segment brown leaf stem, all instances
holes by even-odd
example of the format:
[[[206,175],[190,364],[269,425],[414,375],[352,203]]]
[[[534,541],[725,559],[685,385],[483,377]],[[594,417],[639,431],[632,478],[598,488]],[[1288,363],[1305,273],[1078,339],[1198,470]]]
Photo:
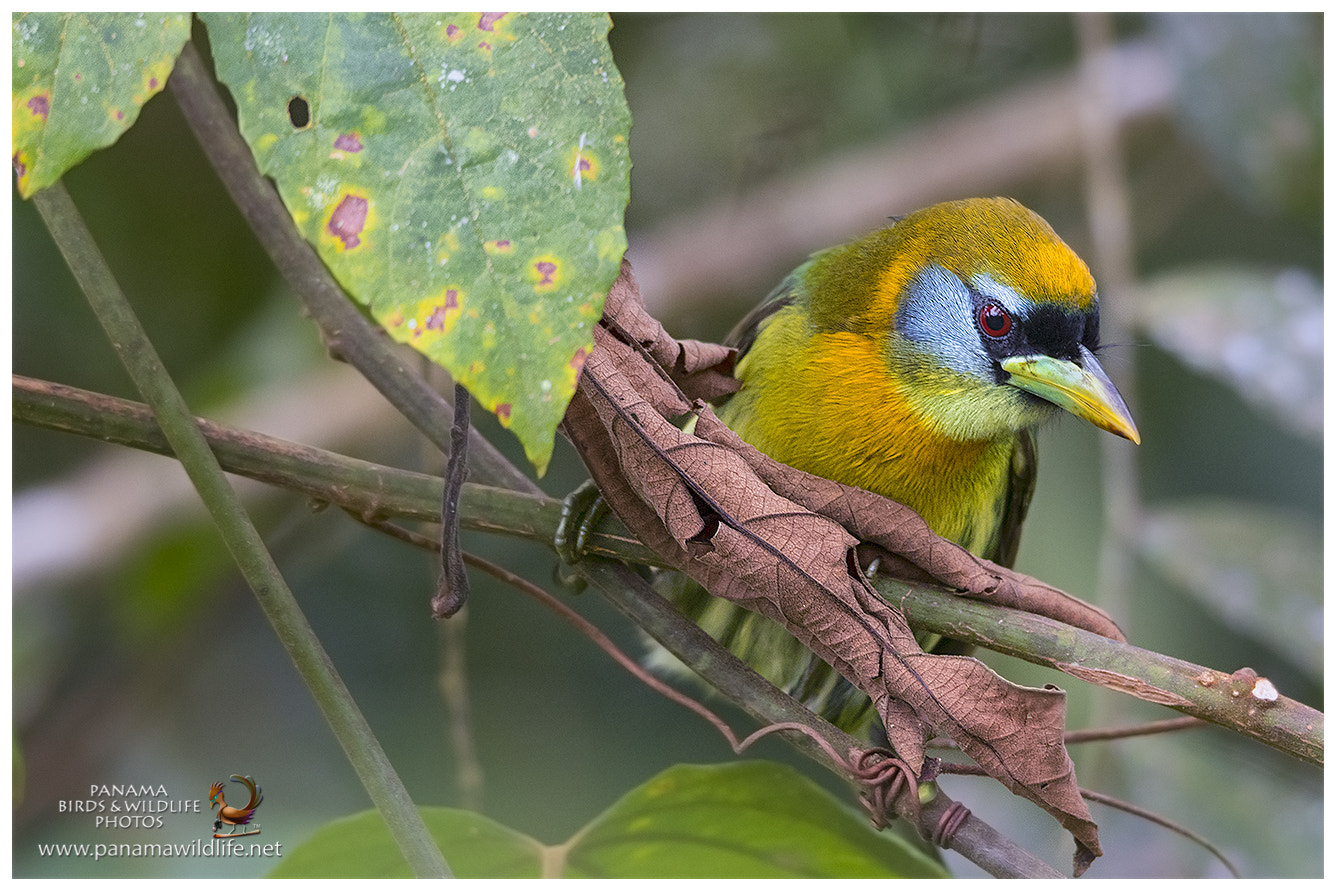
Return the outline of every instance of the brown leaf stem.
[[[440,572],[437,590],[431,601],[432,614],[437,619],[448,618],[458,612],[467,602],[469,591],[468,575],[464,567],[464,556],[459,539],[459,499],[467,474],[467,462],[470,425],[470,394],[461,384],[455,384],[454,420],[451,432],[451,447],[447,462],[441,509],[441,534],[439,542]]]

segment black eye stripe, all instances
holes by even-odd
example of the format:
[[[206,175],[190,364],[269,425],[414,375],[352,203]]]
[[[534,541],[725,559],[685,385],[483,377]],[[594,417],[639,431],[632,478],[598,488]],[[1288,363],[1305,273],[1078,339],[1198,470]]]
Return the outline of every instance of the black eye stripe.
[[[1028,349],[1037,350],[1057,358],[1076,359],[1080,344],[1092,349],[1098,345],[1098,322],[1085,313],[1073,312],[1054,306],[1040,304],[1029,312],[1024,321],[1024,331]]]

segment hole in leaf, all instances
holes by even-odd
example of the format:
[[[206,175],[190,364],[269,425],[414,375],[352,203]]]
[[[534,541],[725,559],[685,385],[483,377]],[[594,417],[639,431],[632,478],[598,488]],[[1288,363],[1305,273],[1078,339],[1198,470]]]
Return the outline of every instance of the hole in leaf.
[[[287,108],[290,121],[294,129],[305,129],[310,123],[310,105],[302,96],[294,96],[289,102]]]

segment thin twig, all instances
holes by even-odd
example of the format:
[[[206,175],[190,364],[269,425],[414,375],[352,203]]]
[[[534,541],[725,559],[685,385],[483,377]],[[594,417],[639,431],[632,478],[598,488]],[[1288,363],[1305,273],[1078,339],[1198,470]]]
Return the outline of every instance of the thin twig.
[[[1088,800],[1100,803],[1139,817],[1167,829],[1186,838],[1207,850],[1223,864],[1236,879],[1241,877],[1237,868],[1219,848],[1195,831],[1139,806],[1092,790],[1082,789],[1082,795]]]
[[[1172,732],[1209,726],[1208,722],[1193,716],[1180,717],[1142,723],[1129,726],[1068,731],[1063,738],[1068,745],[1097,741],[1103,741]]]
[[[452,873],[402,783],[315,634],[228,481],[208,444],[61,182],[33,196],[35,204],[137,389],[148,401],[171,448],[190,477],[234,559],[357,774],[383,816],[391,834],[416,876],[449,877]]]
[[[628,656],[594,624],[540,587],[505,568],[471,553],[465,552],[464,559],[473,566],[538,602],[561,618],[602,650],[621,667],[648,688],[705,719],[725,738],[735,753],[741,753],[751,741],[750,736],[744,744],[724,720],[702,703],[672,687],[646,670],[634,659]]]

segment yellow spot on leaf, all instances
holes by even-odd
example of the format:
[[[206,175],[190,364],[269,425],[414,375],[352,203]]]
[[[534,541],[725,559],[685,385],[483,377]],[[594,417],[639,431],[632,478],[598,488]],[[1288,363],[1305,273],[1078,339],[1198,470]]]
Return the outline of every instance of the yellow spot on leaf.
[[[546,293],[557,289],[561,284],[564,278],[564,270],[562,264],[554,255],[543,255],[534,258],[528,265],[528,273],[536,291],[540,293]]]
[[[573,182],[577,188],[597,180],[601,167],[598,156],[583,144],[583,136],[580,145],[573,148],[567,154],[567,169]]]
[[[31,154],[24,150],[16,150],[12,159],[14,168],[17,174],[17,186],[21,195],[29,196],[28,187],[31,171]]]
[[[375,207],[365,190],[341,186],[327,207],[327,212],[320,233],[321,240],[340,252],[356,250],[366,247],[369,232],[376,228],[376,218]]]
[[[16,147],[31,134],[38,133],[44,129],[49,112],[50,98],[50,91],[39,86],[35,86],[25,91],[13,93],[12,102],[12,141]]]
[[[449,286],[420,301],[414,306],[412,316],[401,324],[406,330],[407,340],[420,350],[424,350],[439,340],[453,329],[461,314],[465,295],[459,287]]]
[[[171,72],[175,59],[171,58],[161,60],[144,68],[141,74],[141,89],[133,95],[132,100],[136,105],[142,105],[164,88],[168,76]]]

